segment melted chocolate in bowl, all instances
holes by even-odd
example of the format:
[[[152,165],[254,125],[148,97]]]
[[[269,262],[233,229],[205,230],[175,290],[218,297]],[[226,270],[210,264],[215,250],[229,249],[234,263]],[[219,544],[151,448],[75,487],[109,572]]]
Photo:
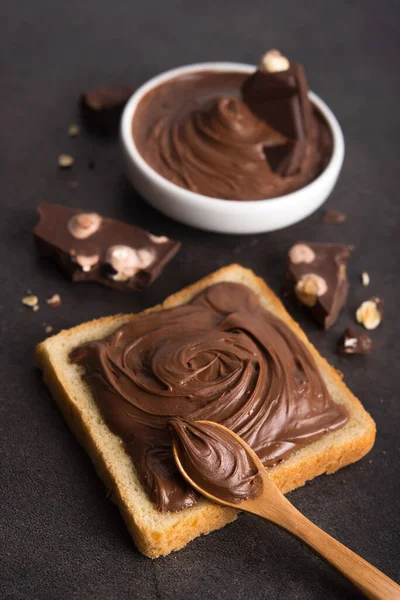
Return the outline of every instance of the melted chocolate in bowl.
[[[230,200],[258,200],[278,197],[302,188],[316,178],[324,169],[332,154],[332,139],[328,125],[318,111],[314,110],[303,159],[296,173],[283,177],[271,169],[266,158],[265,148],[280,146],[289,140],[251,111],[241,98],[242,85],[249,75],[245,73],[201,71],[179,76],[161,84],[148,92],[139,103],[132,120],[132,134],[139,153],[154,170],[175,184],[187,189],[207,196]]]
[[[169,424],[174,417],[180,417],[188,421],[209,420],[221,423],[242,437],[252,448],[266,466],[272,466],[283,460],[297,449],[344,425],[348,418],[346,409],[332,400],[311,354],[299,339],[285,323],[263,308],[254,292],[244,285],[226,282],[213,285],[203,291],[186,305],[141,316],[125,324],[107,338],[86,343],[74,350],[70,357],[72,361],[85,367],[84,377],[91,388],[102,415],[110,429],[120,437],[133,461],[147,493],[161,511],[178,510],[195,504],[198,496],[183,479],[175,467]]]

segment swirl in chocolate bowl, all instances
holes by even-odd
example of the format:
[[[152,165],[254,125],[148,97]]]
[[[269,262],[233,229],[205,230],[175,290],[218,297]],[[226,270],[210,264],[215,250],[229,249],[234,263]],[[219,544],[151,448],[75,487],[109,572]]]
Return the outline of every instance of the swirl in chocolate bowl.
[[[70,356],[72,361],[85,367],[84,377],[92,390],[103,417],[111,430],[122,438],[126,450],[132,458],[146,491],[161,511],[178,510],[196,504],[197,496],[178,473],[172,456],[171,435],[168,425],[171,419],[179,417],[188,421],[209,420],[221,423],[242,437],[255,451],[266,466],[272,466],[283,460],[295,450],[344,425],[347,420],[346,409],[332,401],[324,382],[311,355],[303,344],[285,323],[261,306],[255,293],[242,284],[224,282],[209,286],[186,305],[133,318],[106,339],[89,342],[75,349]]]
[[[273,198],[298,190],[314,180],[324,169],[332,153],[332,140],[328,125],[309,99],[307,82],[301,65],[290,62],[285,58],[286,69],[281,72],[271,72],[261,67],[254,73],[200,71],[175,77],[150,90],[140,101],[132,121],[132,134],[139,153],[153,169],[176,185],[207,196],[228,200],[257,200]]]

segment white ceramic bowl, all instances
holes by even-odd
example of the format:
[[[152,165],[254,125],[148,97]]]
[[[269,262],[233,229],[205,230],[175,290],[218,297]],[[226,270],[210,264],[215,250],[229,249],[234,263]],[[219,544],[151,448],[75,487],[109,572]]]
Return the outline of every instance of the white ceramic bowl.
[[[216,199],[184,189],[166,179],[149,166],[139,153],[132,137],[132,120],[136,109],[140,101],[149,90],[162,83],[177,76],[199,71],[229,71],[249,73],[254,72],[255,66],[240,63],[222,62],[208,62],[173,69],[153,78],[139,88],[133,95],[125,107],[121,123],[121,137],[124,160],[127,174],[133,185],[150,204],[165,214],[174,219],[197,228],[222,233],[247,234],[258,233],[276,230],[293,224],[307,217],[324,203],[336,183],[344,159],[344,139],[339,123],[330,109],[318,96],[311,92],[309,94],[311,101],[320,111],[329,125],[333,139],[333,151],[331,159],[325,169],[313,182],[294,192],[275,199],[244,201],[237,201]]]

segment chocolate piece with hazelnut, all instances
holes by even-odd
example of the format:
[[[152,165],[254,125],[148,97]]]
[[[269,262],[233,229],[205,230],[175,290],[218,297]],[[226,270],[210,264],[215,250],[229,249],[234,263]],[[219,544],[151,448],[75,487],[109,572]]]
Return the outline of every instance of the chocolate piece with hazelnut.
[[[342,336],[339,341],[338,349],[341,354],[353,355],[355,354],[364,355],[372,353],[373,346],[371,338],[366,334],[358,333],[354,328],[348,327]]]
[[[350,255],[351,247],[340,244],[326,244],[299,242],[289,249],[286,276],[284,286],[284,294],[289,295],[294,294],[300,302],[309,309],[314,319],[326,330],[334,324],[347,299],[348,289],[348,283],[346,273],[346,266]]]
[[[273,49],[264,54],[260,60],[257,71],[245,79],[241,90],[243,99],[252,112],[285,137],[286,141],[280,145],[263,147],[264,154],[272,171],[283,177],[288,177],[297,173],[302,163],[307,147],[307,141],[316,125],[311,102],[308,96],[308,86],[303,67],[289,60],[277,50]]]
[[[96,213],[77,210],[55,204],[41,203],[38,208],[40,220],[34,231],[38,248],[41,254],[53,258],[62,270],[74,281],[95,281],[108,286],[120,289],[143,289],[152,283],[179,249],[180,244],[164,236],[154,236],[135,226],[119,221],[102,217]]]

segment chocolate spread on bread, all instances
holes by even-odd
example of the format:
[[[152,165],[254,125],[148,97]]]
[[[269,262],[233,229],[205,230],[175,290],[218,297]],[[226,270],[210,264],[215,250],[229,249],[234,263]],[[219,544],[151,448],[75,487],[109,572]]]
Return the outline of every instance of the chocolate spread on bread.
[[[181,451],[179,455],[180,461],[187,475],[202,489],[214,496],[228,502],[237,503],[257,497],[261,489],[261,477],[257,467],[249,454],[234,437],[227,432],[212,424],[202,421],[189,421],[179,418],[173,418],[169,423],[173,436]]]
[[[260,67],[253,75],[237,72],[200,71],[176,77],[161,84],[148,92],[138,104],[132,124],[132,135],[139,152],[149,165],[168,180],[184,188],[207,196],[229,200],[256,200],[273,198],[298,190],[316,178],[325,167],[332,153],[332,141],[328,126],[320,114],[312,105],[308,97],[308,87],[302,66],[286,60],[288,69],[280,72],[269,72]]]
[[[110,429],[122,439],[126,450],[133,460],[144,488],[161,511],[175,511],[196,504],[197,495],[180,476],[173,460],[169,422],[179,416],[187,421],[212,420],[224,425],[242,437],[255,451],[266,466],[276,465],[297,449],[344,425],[348,417],[346,409],[332,400],[312,356],[305,346],[287,325],[260,305],[257,295],[249,287],[236,283],[224,282],[210,286],[185,305],[140,316],[125,324],[105,339],[88,342],[76,348],[70,355],[71,360],[85,368],[83,376],[91,388],[102,415]]]

